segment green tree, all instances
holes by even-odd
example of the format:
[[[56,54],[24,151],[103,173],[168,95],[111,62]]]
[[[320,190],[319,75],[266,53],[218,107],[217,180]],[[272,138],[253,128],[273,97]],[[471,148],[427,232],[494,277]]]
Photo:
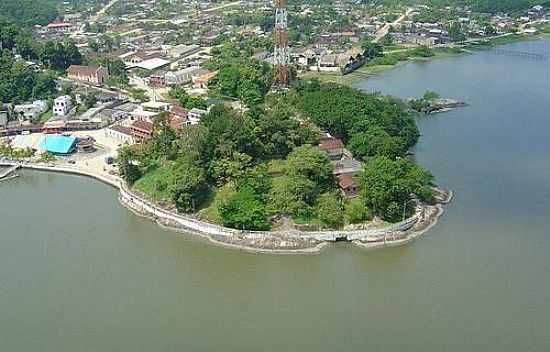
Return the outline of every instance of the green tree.
[[[254,190],[249,187],[243,187],[236,193],[229,198],[222,206],[219,212],[223,220],[223,224],[226,226],[238,229],[249,230],[268,230],[270,226],[267,216],[266,208],[260,199],[259,195],[254,192]]]
[[[413,197],[417,197],[424,201],[431,201],[432,193],[433,177],[430,173],[408,160],[403,158],[396,160],[392,160],[386,157],[377,157],[367,163],[360,178],[361,188],[361,194],[366,204],[376,215],[380,216],[386,220],[394,222],[402,220],[403,214],[410,215],[413,209],[411,203]]]
[[[333,167],[327,155],[316,147],[309,145],[304,145],[294,149],[288,156],[286,169],[289,176],[302,176],[315,183],[320,191],[330,188],[334,184]]]
[[[338,228],[342,226],[344,222],[344,217],[343,210],[341,204],[341,200],[336,194],[330,193],[326,193],[319,196],[317,200],[316,208],[316,212],[319,219],[323,227],[328,228]]]
[[[372,216],[369,210],[364,203],[362,199],[358,198],[354,198],[348,200],[345,205],[345,216],[348,223],[353,224],[361,223],[370,220]]]

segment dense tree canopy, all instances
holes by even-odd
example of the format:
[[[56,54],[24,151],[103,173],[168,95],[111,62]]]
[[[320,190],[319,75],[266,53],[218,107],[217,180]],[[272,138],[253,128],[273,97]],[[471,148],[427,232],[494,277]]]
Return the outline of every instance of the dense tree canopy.
[[[393,160],[386,157],[378,157],[369,161],[366,165],[360,179],[361,183],[362,195],[367,206],[377,215],[389,221],[400,221],[406,216],[411,214],[413,208],[411,203],[413,197],[418,198],[424,201],[430,201],[432,197],[433,176],[431,174],[407,159],[403,158],[397,160]]]
[[[414,120],[406,110],[405,104],[396,98],[375,94],[364,93],[349,87],[330,84],[320,85],[315,82],[309,82],[297,87],[297,94],[293,94],[293,102],[301,112],[319,126],[327,130],[333,135],[340,137],[349,144],[351,151],[358,156],[364,158],[380,154],[394,156],[403,154],[418,141],[419,133]]]

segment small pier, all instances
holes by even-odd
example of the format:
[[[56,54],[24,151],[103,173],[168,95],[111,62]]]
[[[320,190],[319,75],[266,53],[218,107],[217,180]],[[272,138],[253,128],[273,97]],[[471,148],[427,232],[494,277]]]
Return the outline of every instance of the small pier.
[[[505,56],[517,57],[534,60],[546,60],[547,58],[546,56],[541,54],[529,52],[512,50],[504,49],[493,49],[493,54]]]
[[[14,172],[21,167],[19,166],[21,165],[15,165],[0,173],[0,180],[2,180],[4,179]]]

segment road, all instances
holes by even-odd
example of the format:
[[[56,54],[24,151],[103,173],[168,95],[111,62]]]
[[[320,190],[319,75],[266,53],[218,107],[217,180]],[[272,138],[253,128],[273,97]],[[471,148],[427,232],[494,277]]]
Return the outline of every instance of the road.
[[[222,5],[208,9],[207,9],[202,12],[211,12],[215,11],[229,7],[234,6],[241,4],[242,1],[236,1],[234,2]]]
[[[398,25],[399,24],[413,12],[413,8],[408,8],[406,12],[403,14],[397,19],[394,22],[385,24],[380,30],[378,30],[375,36],[374,42],[378,42],[385,36],[389,33],[390,28]]]
[[[92,23],[93,22],[97,22],[106,12],[108,10],[120,0],[111,0],[111,1],[98,11],[95,15],[91,16],[88,22]],[[71,38],[74,38],[84,33],[85,23],[83,23],[77,30],[70,35]]]
[[[95,22],[109,10],[112,6],[116,4],[119,0],[111,0],[109,3],[100,10],[93,16],[90,18],[90,22]]]

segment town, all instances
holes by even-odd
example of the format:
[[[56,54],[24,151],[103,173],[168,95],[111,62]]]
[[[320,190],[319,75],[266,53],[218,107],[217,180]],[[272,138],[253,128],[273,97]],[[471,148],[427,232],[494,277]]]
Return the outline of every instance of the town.
[[[415,214],[414,204],[432,199],[433,177],[426,172],[408,194],[395,195],[385,204],[358,201],[366,186],[364,167],[382,167],[381,156],[396,164],[418,140],[418,132],[411,117],[401,105],[392,115],[398,130],[380,121],[366,128],[353,120],[342,126],[321,107],[312,108],[316,99],[332,100],[329,95],[353,96],[348,103],[361,105],[362,99],[371,99],[375,106],[381,98],[364,94],[356,96],[353,89],[324,85],[332,82],[411,59],[431,57],[441,53],[457,53],[496,41],[522,39],[547,32],[550,10],[537,5],[523,11],[482,13],[468,7],[400,6],[363,5],[352,1],[338,1],[329,5],[258,1],[212,2],[151,0],[117,1],[88,0],[77,4],[68,2],[58,7],[55,15],[23,27],[5,22],[0,31],[16,32],[15,40],[1,42],[15,80],[27,73],[35,82],[26,92],[5,87],[0,93],[3,102],[0,114],[0,152],[6,158],[72,166],[113,177],[123,176],[140,194],[181,212],[194,214],[203,220],[239,229],[256,230],[285,227],[322,229],[360,226],[374,218],[397,222]],[[176,138],[196,134],[199,141],[202,127],[210,128],[206,136],[219,139],[214,151],[198,155],[195,161],[183,156],[190,171],[197,167],[197,180],[182,191],[165,182],[176,173],[174,161],[185,147],[203,148],[190,139],[184,148]],[[232,140],[212,133],[219,128],[231,130],[234,118],[246,125],[250,115],[257,140]],[[239,183],[241,178],[261,178],[263,166],[275,185],[252,191]],[[246,213],[241,203],[249,195],[262,210],[258,219],[234,219],[236,213]],[[294,208],[289,208],[290,200],[283,197],[298,175],[306,188],[311,187],[309,198],[298,189],[292,189]],[[279,132],[261,124],[277,120],[290,135],[271,140]],[[265,147],[261,153],[238,144],[228,153],[224,144],[259,143]],[[380,103],[380,112],[397,104],[390,97]],[[312,159],[312,165],[296,166],[298,158]],[[285,144],[284,151],[268,149],[270,143]],[[316,174],[311,166],[330,169],[326,175]],[[160,153],[158,143],[178,144],[178,149],[168,145]],[[303,167],[305,174],[295,175],[293,169]],[[356,112],[358,118],[366,113],[361,106]],[[222,198],[228,191],[234,204]],[[404,171],[417,166],[399,165]],[[307,171],[317,176],[307,181]],[[318,179],[326,176],[330,180],[324,184]],[[249,133],[235,127],[234,133]],[[332,178],[339,193],[333,193]],[[41,43],[38,49],[29,42]]]

